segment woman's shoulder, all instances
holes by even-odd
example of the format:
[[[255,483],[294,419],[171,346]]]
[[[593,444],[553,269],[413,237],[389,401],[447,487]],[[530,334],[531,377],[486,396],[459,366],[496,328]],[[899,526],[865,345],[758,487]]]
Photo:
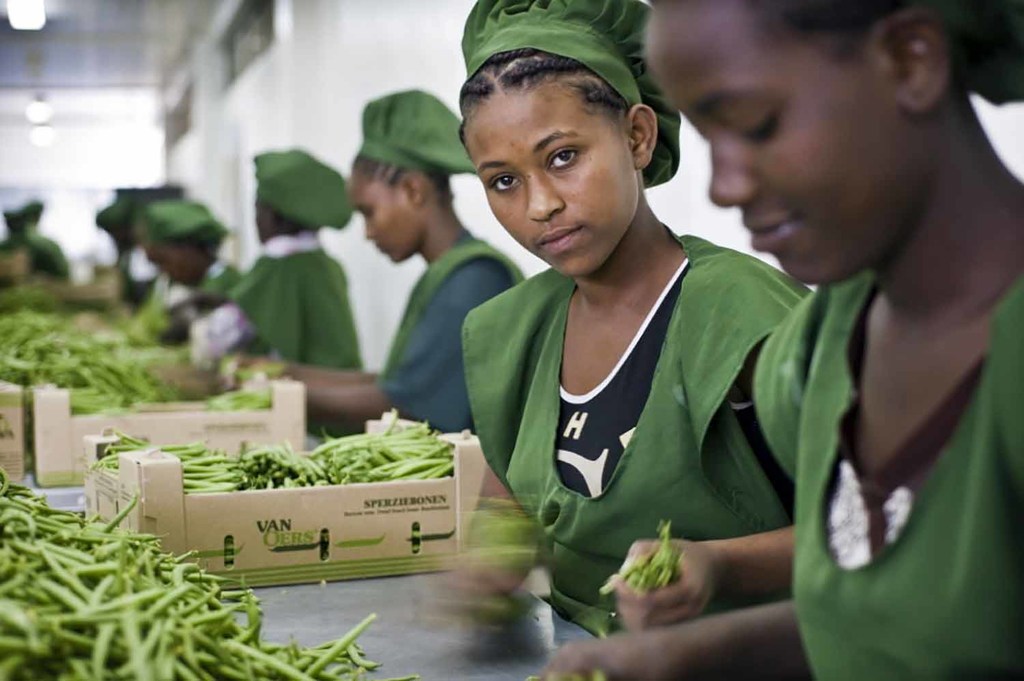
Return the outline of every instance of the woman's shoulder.
[[[573,289],[573,282],[553,269],[549,269],[526,280],[496,296],[473,310],[467,317],[465,326],[469,331],[489,330],[499,333],[510,333],[517,330],[521,332],[535,327],[540,323],[547,321],[556,307],[564,302]]]
[[[753,256],[726,247],[720,246],[699,237],[685,235],[679,238],[686,251],[692,269],[687,275],[689,288],[705,287],[720,291],[743,293],[755,300],[768,295],[789,302],[791,306],[807,294],[807,288],[777,268]]]

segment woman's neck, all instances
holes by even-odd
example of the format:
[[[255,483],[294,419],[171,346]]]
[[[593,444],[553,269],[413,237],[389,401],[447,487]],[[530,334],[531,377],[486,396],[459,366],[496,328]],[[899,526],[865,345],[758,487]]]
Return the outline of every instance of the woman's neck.
[[[934,178],[927,191],[903,245],[878,272],[881,293],[894,311],[905,319],[962,322],[987,314],[1024,270],[1024,188],[1003,165],[975,118],[975,125],[943,137],[945,145],[936,152],[939,156]]]
[[[654,214],[642,193],[634,220],[614,251],[601,268],[589,276],[575,279],[580,300],[586,307],[607,309],[625,305],[647,309],[651,301],[659,295],[674,272],[679,268],[686,256],[680,244]]]
[[[426,218],[427,226],[419,250],[420,255],[430,264],[437,260],[453,247],[463,235],[465,229],[454,212],[453,208],[449,206],[435,206]]]

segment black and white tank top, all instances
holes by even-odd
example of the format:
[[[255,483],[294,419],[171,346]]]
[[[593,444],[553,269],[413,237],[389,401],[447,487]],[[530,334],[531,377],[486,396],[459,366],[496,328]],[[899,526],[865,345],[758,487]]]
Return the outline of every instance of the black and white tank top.
[[[601,383],[586,395],[573,395],[561,387],[559,427],[556,438],[556,457],[559,474],[567,487],[587,497],[598,497],[602,495],[635,429],[650,393],[656,368],[688,265],[688,259],[680,267],[666,286],[617,364]]]

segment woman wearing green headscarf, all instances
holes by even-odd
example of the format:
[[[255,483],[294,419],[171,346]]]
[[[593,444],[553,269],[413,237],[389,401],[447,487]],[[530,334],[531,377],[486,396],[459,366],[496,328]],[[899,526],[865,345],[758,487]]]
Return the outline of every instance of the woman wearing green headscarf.
[[[393,407],[410,418],[427,421],[438,430],[454,432],[473,427],[465,385],[460,335],[465,316],[470,310],[522,280],[520,272],[506,257],[468,232],[455,214],[449,180],[451,175],[475,172],[458,139],[459,119],[435,96],[414,90],[394,93],[368,103],[363,112],[363,141],[347,186],[351,202],[365,218],[367,237],[397,264],[419,254],[428,267],[414,287],[381,374],[338,372],[301,366],[290,366],[289,374],[306,382],[310,418],[320,422],[357,426]]]
[[[96,214],[96,225],[111,237],[117,250],[117,266],[122,275],[123,287],[123,300],[133,306],[137,306],[147,299],[156,277],[156,269],[146,257],[142,248],[137,242],[134,230],[136,214],[139,209],[138,202],[128,197],[122,196]]]
[[[490,492],[512,496],[541,529],[552,580],[551,602],[560,613],[597,632],[617,625],[645,628],[785,592],[789,580],[792,544],[788,487],[762,442],[752,410],[750,376],[759,345],[803,295],[803,289],[761,261],[691,236],[677,236],[661,223],[647,202],[644,189],[669,181],[679,165],[679,116],[646,73],[641,40],[649,8],[637,0],[480,0],[468,18],[462,45],[469,78],[461,90],[464,141],[497,219],[518,242],[552,268],[472,312],[464,328],[466,375],[475,424],[492,474]],[[617,605],[598,592],[629,554],[651,550],[637,539],[653,536],[661,520],[670,520],[674,536],[688,538],[682,581],[649,594],[638,594],[622,582],[617,584]],[[518,576],[487,571],[468,574],[469,592],[508,590]]]
[[[746,678],[907,679],[1004,679],[1024,677],[1024,423],[1021,410],[1024,360],[1024,186],[1000,161],[970,104],[970,91],[995,102],[1024,101],[1024,4],[1016,0],[794,0],[784,3],[751,3],[744,0],[659,0],[651,37],[652,65],[675,102],[707,138],[716,164],[710,185],[716,201],[741,208],[757,248],[776,254],[787,271],[820,286],[769,339],[756,370],[755,394],[770,447],[797,481],[794,601],[730,613],[663,630],[565,649],[551,665],[551,672],[605,671],[608,679]]]
[[[237,269],[218,258],[218,251],[228,231],[206,206],[196,202],[184,200],[164,200],[148,203],[143,212],[142,241],[147,256],[171,282],[192,289],[192,294],[168,309],[169,326],[161,332],[161,341],[172,343],[187,341],[191,324],[201,313],[224,303],[228,293],[241,279]]]
[[[215,355],[240,348],[254,354],[271,353],[287,361],[341,369],[359,369],[361,364],[358,341],[348,295],[346,276],[339,263],[330,257],[319,244],[317,230],[321,227],[345,228],[352,214],[341,175],[303,150],[266,152],[255,157],[257,189],[256,206],[257,231],[262,245],[262,255],[229,294],[232,303],[216,310],[210,320],[210,351]]]
[[[69,276],[69,265],[63,252],[57,243],[41,235],[37,228],[44,208],[42,202],[34,201],[17,210],[3,212],[8,230],[8,238],[0,244],[0,251],[9,251],[24,248],[29,254],[32,271],[42,273],[65,281]]]

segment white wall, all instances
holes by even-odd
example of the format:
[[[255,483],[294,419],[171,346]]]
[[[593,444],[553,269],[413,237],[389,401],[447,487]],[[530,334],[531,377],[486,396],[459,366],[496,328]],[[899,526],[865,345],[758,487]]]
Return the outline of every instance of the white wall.
[[[457,95],[465,75],[460,48],[463,23],[474,0],[277,0],[278,39],[273,47],[229,88],[223,88],[223,62],[209,42],[193,59],[192,70],[197,79],[195,129],[168,154],[168,179],[186,185],[197,197],[209,201],[228,222],[240,227],[236,246],[240,261],[247,265],[255,256],[252,155],[268,148],[301,146],[347,173],[360,141],[361,109],[367,100],[392,91],[414,87],[432,91],[456,110]],[[344,232],[325,231],[321,239],[347,270],[365,360],[370,369],[381,365],[408,293],[423,267],[419,261],[394,266],[364,240],[362,220],[357,216]],[[710,170],[706,144],[684,123],[681,171],[671,182],[650,192],[649,198],[660,218],[674,230],[711,238],[718,243],[749,252],[749,240],[736,212],[718,210],[706,199]],[[493,219],[477,178],[459,177],[453,183],[458,213],[474,233],[502,249],[531,274],[542,269],[544,265],[516,245]],[[1001,109],[983,106],[983,117],[1002,154],[1020,176],[1024,176],[1024,105]]]

